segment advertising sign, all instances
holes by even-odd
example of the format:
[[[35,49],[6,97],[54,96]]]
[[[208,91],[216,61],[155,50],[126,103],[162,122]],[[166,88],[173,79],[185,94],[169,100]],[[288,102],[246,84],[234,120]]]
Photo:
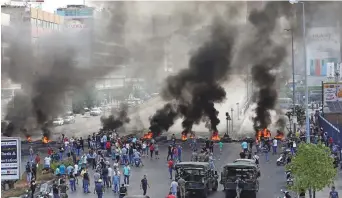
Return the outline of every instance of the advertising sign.
[[[323,93],[324,95],[324,101],[327,102],[331,102],[342,101],[342,83],[337,83],[339,84],[333,83],[324,83]]]
[[[309,28],[307,36],[307,63],[308,75],[313,76],[327,76],[329,71],[328,67],[328,63],[332,63],[336,64],[340,62],[341,59],[340,54],[340,39],[339,28],[329,27],[317,27],[313,28]]]
[[[85,28],[85,24],[80,21],[81,20],[69,20],[71,21],[67,21],[67,28],[74,29],[81,29]]]
[[[21,178],[20,168],[21,158],[21,142],[20,138],[6,138],[2,137],[1,140],[1,180],[17,180]]]

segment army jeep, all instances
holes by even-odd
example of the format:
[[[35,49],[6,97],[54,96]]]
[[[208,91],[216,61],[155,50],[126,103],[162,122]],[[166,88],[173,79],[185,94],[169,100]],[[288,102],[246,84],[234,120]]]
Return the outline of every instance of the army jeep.
[[[260,175],[259,168],[255,163],[251,163],[247,161],[234,161],[236,162],[226,164],[223,168],[223,170],[221,173],[221,179],[220,184],[222,184],[227,198],[244,197],[252,198],[256,198],[256,195],[259,190],[259,183],[258,179]]]
[[[182,177],[185,181],[185,192],[186,196],[190,196],[195,195],[198,197],[207,198],[210,190],[217,191],[218,187],[218,176],[217,171],[211,170],[208,162],[181,162],[175,165],[175,177],[177,182]],[[176,196],[179,197],[181,196]]]

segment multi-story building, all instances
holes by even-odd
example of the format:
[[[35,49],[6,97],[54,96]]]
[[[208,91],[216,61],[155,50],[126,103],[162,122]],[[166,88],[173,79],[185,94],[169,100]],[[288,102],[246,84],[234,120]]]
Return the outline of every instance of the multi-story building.
[[[33,42],[43,34],[48,33],[55,30],[61,30],[63,23],[63,17],[37,9],[26,6],[10,5],[1,5],[1,24],[2,28],[1,41],[1,54],[2,66],[5,67],[7,66],[10,60],[8,54],[7,48],[11,45],[9,44],[7,36],[12,35],[9,33],[5,33],[15,26],[12,27],[12,25],[27,25],[28,31],[22,34],[23,37],[27,36],[27,40],[32,39]],[[21,90],[21,85],[14,82],[7,76],[5,72],[2,72],[2,85],[1,89],[2,109],[4,115],[6,108],[8,102],[12,99],[16,92]]]
[[[44,11],[40,9],[32,8],[30,8],[30,13],[31,31],[31,35],[34,42],[37,38],[38,38],[44,34],[46,34],[55,31],[61,31],[64,25],[64,17],[59,16],[55,14]]]

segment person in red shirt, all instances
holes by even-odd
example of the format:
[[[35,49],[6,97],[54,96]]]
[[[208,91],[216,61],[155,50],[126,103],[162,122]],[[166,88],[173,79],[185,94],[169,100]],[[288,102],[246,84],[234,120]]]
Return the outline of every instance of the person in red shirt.
[[[37,152],[35,159],[35,163],[38,167],[40,163],[40,159],[41,160],[39,155]]]
[[[168,166],[170,177],[171,180],[172,178],[172,172],[174,163],[173,162],[171,158],[168,162]]]
[[[48,155],[51,156],[53,152],[53,150],[50,146],[48,149]]]
[[[328,140],[329,142],[329,147],[331,147],[333,143],[333,138],[331,137],[330,136]]]
[[[153,159],[154,147],[155,146],[151,143],[149,147],[151,159]]]
[[[169,192],[169,195],[165,198],[176,198],[176,196],[171,193],[173,192]]]

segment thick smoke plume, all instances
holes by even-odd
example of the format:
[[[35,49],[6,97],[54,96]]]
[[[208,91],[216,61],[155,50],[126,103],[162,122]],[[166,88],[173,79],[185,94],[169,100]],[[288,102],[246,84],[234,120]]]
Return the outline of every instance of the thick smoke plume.
[[[12,26],[6,36],[9,47],[5,54],[9,59],[2,63],[2,74],[7,76],[13,81],[22,85],[22,93],[15,96],[9,104],[6,119],[13,124],[12,130],[7,130],[6,135],[10,136],[19,131],[24,132],[25,136],[30,136],[38,131],[33,129],[41,128],[44,136],[50,137],[50,131],[47,127],[48,122],[54,117],[64,113],[65,109],[65,102],[66,94],[76,91],[84,86],[93,78],[103,76],[109,72],[112,68],[103,67],[99,66],[95,67],[89,66],[89,62],[83,61],[87,55],[84,50],[90,48],[86,44],[89,38],[86,33],[54,33],[41,37],[33,44],[30,36],[29,29],[23,24],[24,29],[17,26]]]
[[[191,56],[188,68],[182,70],[177,74],[173,76],[169,76],[166,81],[166,85],[162,91],[162,96],[164,100],[171,101],[161,109],[152,117],[150,122],[151,126],[150,128],[155,136],[160,134],[161,132],[166,131],[172,126],[176,118],[181,117],[184,119],[182,125],[185,131],[189,132],[194,124],[198,124],[204,116],[210,119],[211,130],[217,131],[216,127],[220,121],[217,117],[218,113],[214,106],[214,103],[219,103],[226,99],[226,93],[224,89],[221,85],[222,82],[227,80],[231,71],[230,62],[232,48],[234,44],[234,29],[227,29],[220,20],[212,24],[210,40],[202,46]]]
[[[278,72],[283,62],[287,56],[287,44],[276,41],[273,37],[273,35],[281,18],[284,17],[286,18],[290,16],[291,12],[291,5],[287,2],[268,2],[262,10],[253,10],[250,14],[248,20],[253,25],[255,32],[254,38],[246,47],[244,52],[253,57],[252,68],[252,77],[255,84],[259,89],[257,96],[257,101],[256,116],[254,119],[254,128],[257,132],[261,128],[267,128],[271,123],[271,119],[270,110],[274,110],[277,100],[277,84]],[[275,36],[277,37],[281,40],[280,36]]]
[[[130,122],[130,118],[127,117],[128,107],[128,105],[122,105],[119,112],[112,111],[112,115],[111,115],[106,118],[107,117],[101,117],[101,121],[103,128],[104,131],[113,131],[117,129]]]

